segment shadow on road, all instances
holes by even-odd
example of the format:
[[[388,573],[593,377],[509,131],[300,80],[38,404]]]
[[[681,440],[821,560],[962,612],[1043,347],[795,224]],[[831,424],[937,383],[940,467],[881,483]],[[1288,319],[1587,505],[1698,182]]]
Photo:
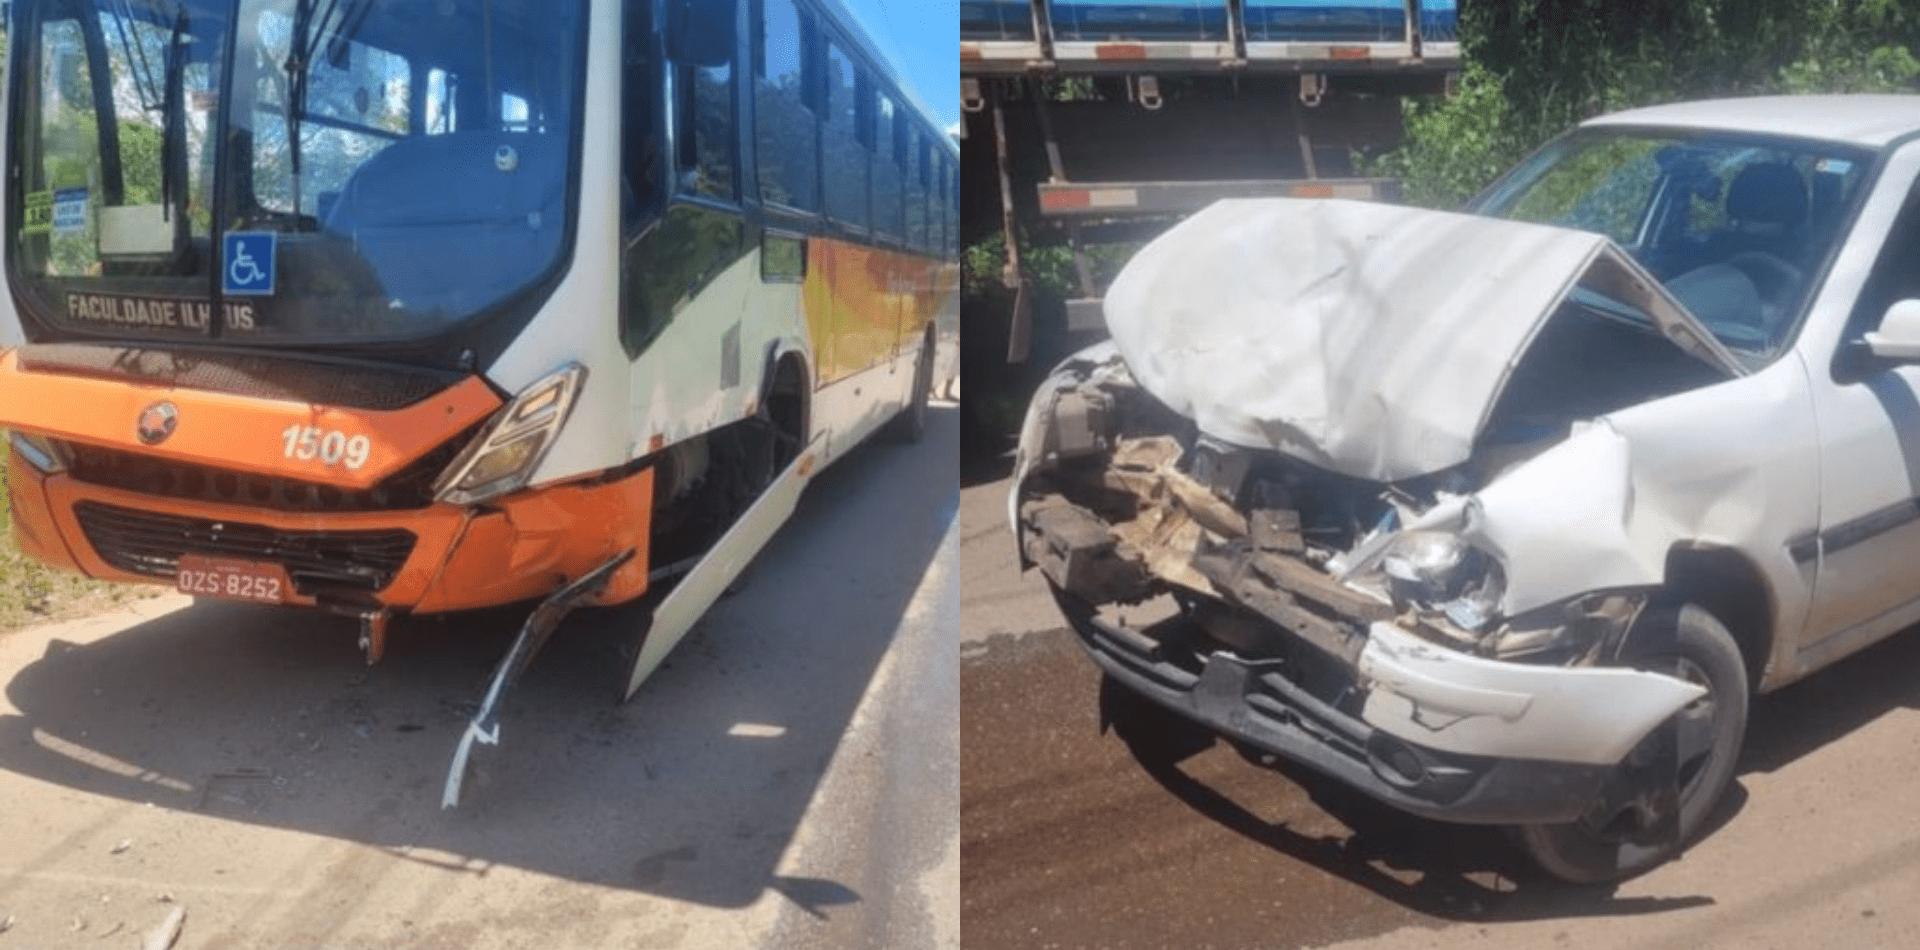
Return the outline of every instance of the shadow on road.
[[[1920,681],[1912,673],[1920,662],[1920,628],[1911,628],[1784,689],[1757,699],[1751,711],[1746,744],[1739,768],[1740,773],[1770,773],[1857,730],[1894,709],[1920,709]]]
[[[1309,769],[1284,760],[1257,763],[1296,784],[1321,809],[1353,831],[1345,836],[1310,835],[1262,818],[1210,784],[1187,774],[1178,761],[1192,748],[1171,755],[1165,736],[1133,736],[1126,741],[1131,755],[1156,782],[1196,812],[1252,841],[1426,915],[1453,921],[1510,921],[1665,912],[1714,903],[1708,896],[1619,897],[1614,886],[1577,887],[1554,881],[1530,866],[1500,829],[1440,823],[1411,816],[1383,805]],[[1920,684],[1908,672],[1920,664],[1920,630],[1914,628],[1780,692],[1755,698],[1738,775],[1776,771],[1899,708],[1920,708]],[[1738,780],[1707,823],[1706,838],[1735,820],[1749,796]]]
[[[1498,827],[1446,824],[1396,811],[1317,773],[1282,759],[1260,764],[1294,782],[1321,810],[1352,831],[1344,835],[1303,833],[1284,823],[1268,822],[1203,781],[1188,775],[1176,762],[1130,745],[1130,750],[1151,778],[1195,811],[1250,840],[1424,915],[1451,921],[1507,921],[1655,913],[1713,904],[1711,897],[1619,897],[1612,886],[1574,887],[1547,879],[1527,864]]]
[[[963,488],[1005,479],[1011,475],[1013,454],[1017,441],[1017,436],[996,432],[986,432],[976,425],[963,434],[960,459],[960,483]]]
[[[910,449],[865,446],[816,478],[792,520],[762,555],[746,588],[714,608],[630,705],[615,705],[631,633],[642,618],[631,608],[583,612],[570,619],[507,699],[499,748],[479,747],[460,810],[443,813],[438,798],[454,743],[523,613],[505,610],[396,624],[383,663],[364,667],[351,625],[333,617],[231,604],[201,604],[88,643],[53,642],[7,684],[6,696],[20,714],[0,717],[0,768],[79,791],[359,842],[408,859],[479,875],[501,865],[713,906],[742,907],[772,888],[813,914],[864,899],[841,882],[780,876],[775,872],[957,509],[957,411],[935,405],[925,442]]]

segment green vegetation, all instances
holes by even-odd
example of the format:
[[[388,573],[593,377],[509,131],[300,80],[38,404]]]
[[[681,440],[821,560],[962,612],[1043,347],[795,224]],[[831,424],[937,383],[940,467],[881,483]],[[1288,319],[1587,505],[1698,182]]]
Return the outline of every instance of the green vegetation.
[[[0,503],[0,632],[49,621],[68,618],[153,595],[160,589],[148,586],[106,583],[46,567],[20,553],[13,537],[10,503]],[[0,485],[6,485],[7,454],[0,452]],[[0,439],[4,439],[4,430],[0,430]]]
[[[1400,178],[1407,201],[1435,207],[1455,207],[1546,140],[1587,117],[1628,107],[1697,98],[1775,93],[1911,91],[1920,83],[1920,63],[1912,51],[1920,41],[1920,0],[1659,0],[1633,4],[1596,0],[1509,0],[1462,5],[1461,39],[1466,63],[1455,97],[1445,101],[1409,102],[1405,107],[1407,143],[1367,164],[1371,172]]]

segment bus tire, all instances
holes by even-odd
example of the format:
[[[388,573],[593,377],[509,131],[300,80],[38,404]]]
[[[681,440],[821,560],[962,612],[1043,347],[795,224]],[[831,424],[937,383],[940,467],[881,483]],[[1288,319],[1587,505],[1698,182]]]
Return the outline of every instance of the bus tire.
[[[931,384],[933,353],[932,338],[924,338],[916,361],[911,393],[908,403],[887,425],[885,433],[888,440],[900,444],[915,444],[925,435],[927,409]]]

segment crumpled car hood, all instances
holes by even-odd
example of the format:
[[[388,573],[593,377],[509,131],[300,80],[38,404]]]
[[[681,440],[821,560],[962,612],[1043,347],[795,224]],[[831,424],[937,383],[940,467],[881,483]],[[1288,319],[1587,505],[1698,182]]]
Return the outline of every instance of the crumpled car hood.
[[[1111,336],[1139,384],[1208,434],[1242,446],[1275,449],[1343,474],[1386,482],[1432,473],[1466,461],[1511,371],[1539,330],[1577,285],[1650,316],[1676,345],[1732,376],[1748,370],[1627,254],[1603,236],[1563,228],[1419,209],[1327,199],[1252,199],[1220,201],[1165,233],[1138,253],[1113,282],[1103,304]]]

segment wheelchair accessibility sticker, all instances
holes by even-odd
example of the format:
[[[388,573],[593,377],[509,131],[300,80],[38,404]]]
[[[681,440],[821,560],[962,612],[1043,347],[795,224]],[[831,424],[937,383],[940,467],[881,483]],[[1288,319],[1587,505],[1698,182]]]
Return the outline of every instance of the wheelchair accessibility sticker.
[[[270,295],[274,293],[274,282],[277,234],[272,232],[230,232],[224,235],[223,250],[224,269],[223,280],[223,293],[231,295]]]

